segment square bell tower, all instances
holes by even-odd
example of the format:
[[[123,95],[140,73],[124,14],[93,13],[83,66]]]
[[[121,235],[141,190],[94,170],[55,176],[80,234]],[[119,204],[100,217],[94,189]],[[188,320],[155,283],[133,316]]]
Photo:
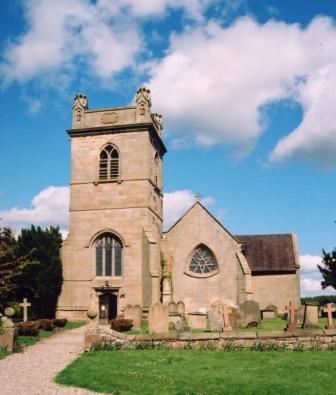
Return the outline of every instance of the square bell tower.
[[[113,318],[121,312],[127,304],[138,305],[145,309],[160,299],[160,243],[162,232],[162,217],[163,193],[162,162],[166,149],[162,140],[163,123],[161,115],[151,112],[151,99],[149,90],[143,87],[137,90],[135,106],[101,109],[89,109],[87,97],[83,94],[77,94],[74,99],[73,108],[72,128],[67,131],[71,141],[71,169],[69,223],[69,234],[62,246],[63,286],[58,303],[57,316],[67,318],[86,318],[87,311],[91,306],[97,311],[99,319],[106,320]]]

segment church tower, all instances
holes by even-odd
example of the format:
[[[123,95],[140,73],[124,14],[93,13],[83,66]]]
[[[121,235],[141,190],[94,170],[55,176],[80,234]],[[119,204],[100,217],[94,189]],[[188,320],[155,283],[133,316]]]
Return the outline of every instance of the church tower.
[[[105,109],[89,109],[87,96],[78,93],[74,98],[72,128],[67,131],[71,140],[71,167],[69,235],[63,244],[62,255],[64,283],[58,304],[57,316],[67,318],[86,318],[86,312],[91,306],[97,310],[100,320],[107,320],[113,318],[123,310],[126,305],[140,305],[145,311],[151,304],[160,300],[160,243],[162,231],[162,206],[163,202],[162,183],[162,160],[166,150],[162,140],[162,131],[163,127],[161,115],[151,112],[151,98],[149,90],[143,87],[137,90],[135,106]]]

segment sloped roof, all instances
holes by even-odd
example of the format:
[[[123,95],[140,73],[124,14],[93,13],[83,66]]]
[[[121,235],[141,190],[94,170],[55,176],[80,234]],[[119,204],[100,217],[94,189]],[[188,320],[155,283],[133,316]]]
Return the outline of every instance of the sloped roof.
[[[220,221],[218,221],[216,217],[215,217],[198,201],[196,201],[177,221],[166,231],[163,232],[163,234],[168,235],[169,232],[178,224],[179,224],[182,219],[192,210],[197,206],[200,206],[209,216],[213,220],[228,234],[237,242],[239,242],[236,237],[223,226]]]
[[[294,235],[290,234],[274,234],[270,235],[236,235],[235,238],[243,243],[243,251],[252,272],[267,272],[271,271],[273,272],[277,271],[282,272],[294,271],[298,268],[298,264],[296,256],[296,249]]]

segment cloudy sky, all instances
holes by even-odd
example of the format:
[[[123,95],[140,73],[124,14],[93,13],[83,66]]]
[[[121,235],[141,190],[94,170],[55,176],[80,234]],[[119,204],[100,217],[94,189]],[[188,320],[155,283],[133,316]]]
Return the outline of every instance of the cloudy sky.
[[[307,295],[333,292],[329,289],[321,291],[319,274],[315,265],[320,262],[321,249],[330,250],[336,246],[336,115],[336,8],[333,1],[306,0],[69,0],[3,0],[0,18],[0,211],[1,225],[9,225],[16,229],[30,224],[57,225],[65,232],[67,228],[69,165],[69,144],[65,131],[71,123],[71,103],[75,92],[82,91],[88,95],[90,108],[131,104],[136,90],[140,85],[147,85],[152,91],[153,110],[163,114],[165,127],[165,142],[169,151],[165,158],[165,226],[173,222],[193,203],[196,191],[203,196],[204,202],[233,234],[254,234],[295,232],[298,237],[302,269],[302,294]]]

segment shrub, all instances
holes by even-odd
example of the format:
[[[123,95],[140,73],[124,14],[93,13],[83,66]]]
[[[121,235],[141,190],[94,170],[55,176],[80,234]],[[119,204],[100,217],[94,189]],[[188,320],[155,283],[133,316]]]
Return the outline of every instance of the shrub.
[[[37,336],[39,331],[39,322],[37,321],[28,321],[26,322],[22,322],[17,325],[19,335],[24,336]]]
[[[123,332],[127,331],[131,329],[133,325],[133,320],[130,319],[126,319],[121,317],[117,317],[117,318],[111,320],[111,329],[112,329],[119,332]]]
[[[60,328],[61,328],[65,327],[68,321],[67,319],[55,319],[54,322],[54,326]]]
[[[41,329],[49,332],[54,330],[55,326],[54,325],[54,320],[52,319],[41,319],[37,321],[39,324],[39,329]]]

